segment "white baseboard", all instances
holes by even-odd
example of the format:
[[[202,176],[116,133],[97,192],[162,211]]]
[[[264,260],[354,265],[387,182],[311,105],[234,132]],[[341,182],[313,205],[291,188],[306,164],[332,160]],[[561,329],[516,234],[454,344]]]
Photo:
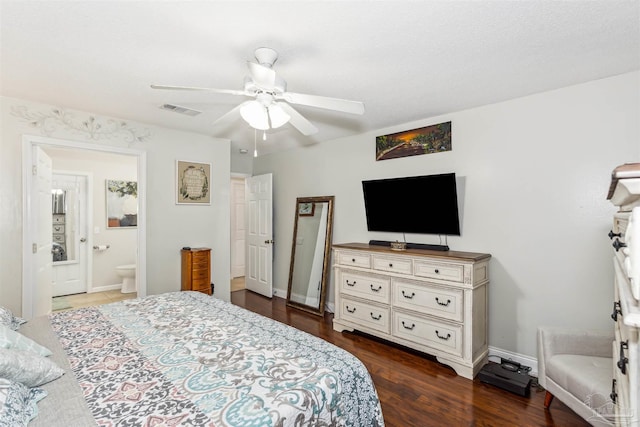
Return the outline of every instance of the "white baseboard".
[[[118,284],[101,286],[99,287],[94,287],[91,289],[87,291],[87,293],[91,293],[102,292],[112,290],[120,290],[122,287],[122,282]]]
[[[500,363],[501,359],[511,360],[518,363],[522,366],[530,367],[531,369],[529,373],[532,377],[537,377],[538,373],[537,369],[538,367],[537,358],[532,357],[512,352],[491,346],[489,346],[489,361],[494,362]]]

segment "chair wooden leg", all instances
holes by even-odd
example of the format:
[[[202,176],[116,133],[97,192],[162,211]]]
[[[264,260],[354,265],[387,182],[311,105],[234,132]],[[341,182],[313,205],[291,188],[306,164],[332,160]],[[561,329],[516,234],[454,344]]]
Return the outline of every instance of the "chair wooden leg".
[[[546,391],[545,397],[544,400],[544,408],[547,409],[548,409],[554,397],[549,391]]]

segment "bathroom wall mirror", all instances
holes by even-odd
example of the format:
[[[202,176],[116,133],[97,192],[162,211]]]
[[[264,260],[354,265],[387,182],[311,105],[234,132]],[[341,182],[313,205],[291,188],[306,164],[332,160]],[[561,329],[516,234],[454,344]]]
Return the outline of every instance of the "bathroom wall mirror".
[[[323,315],[327,288],[329,281],[329,269],[332,232],[333,210],[334,196],[324,196],[320,197],[302,197],[296,199],[295,217],[288,288],[287,297],[287,305],[294,307],[319,315]]]

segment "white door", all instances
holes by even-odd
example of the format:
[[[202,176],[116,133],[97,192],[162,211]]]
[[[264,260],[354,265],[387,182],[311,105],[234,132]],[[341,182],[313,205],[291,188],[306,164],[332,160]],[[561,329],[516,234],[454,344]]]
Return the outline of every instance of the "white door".
[[[231,181],[231,269],[231,279],[245,275],[245,243],[246,239],[245,234],[245,178],[232,178]]]
[[[35,262],[31,265],[34,266],[35,287],[32,302],[32,317],[49,314],[52,306],[52,193],[52,160],[39,146],[33,146],[33,163],[32,167],[34,182],[32,189],[31,200],[33,204],[32,210],[37,216],[36,222],[37,226],[33,236],[35,240],[33,244]]]
[[[272,230],[272,174],[266,174],[247,178],[245,186],[245,196],[247,213],[246,218],[246,261],[245,284],[247,289],[271,298],[273,293],[272,284],[273,237]]]
[[[61,172],[54,172],[52,183],[54,189],[62,191],[64,195],[64,207],[62,214],[56,214],[53,234],[54,242],[58,243],[57,249],[64,251],[54,258],[53,267],[53,297],[87,292],[89,275],[89,256],[88,252],[89,246],[87,240],[89,236],[88,211],[89,207],[88,202],[90,198],[89,174],[85,173]]]

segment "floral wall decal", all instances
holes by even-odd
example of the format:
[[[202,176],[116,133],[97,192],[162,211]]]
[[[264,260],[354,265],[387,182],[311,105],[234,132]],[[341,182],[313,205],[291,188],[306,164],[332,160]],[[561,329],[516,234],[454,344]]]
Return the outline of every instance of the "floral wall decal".
[[[121,137],[127,142],[144,142],[150,139],[151,133],[149,129],[140,129],[133,127],[128,123],[121,120],[106,118],[98,118],[90,114],[84,119],[76,117],[76,114],[68,112],[60,108],[54,108],[47,112],[33,111],[29,111],[26,106],[13,106],[11,109],[11,114],[25,121],[29,126],[39,129],[42,134],[48,136],[52,136],[57,130],[65,130],[88,138],[96,141]]]

